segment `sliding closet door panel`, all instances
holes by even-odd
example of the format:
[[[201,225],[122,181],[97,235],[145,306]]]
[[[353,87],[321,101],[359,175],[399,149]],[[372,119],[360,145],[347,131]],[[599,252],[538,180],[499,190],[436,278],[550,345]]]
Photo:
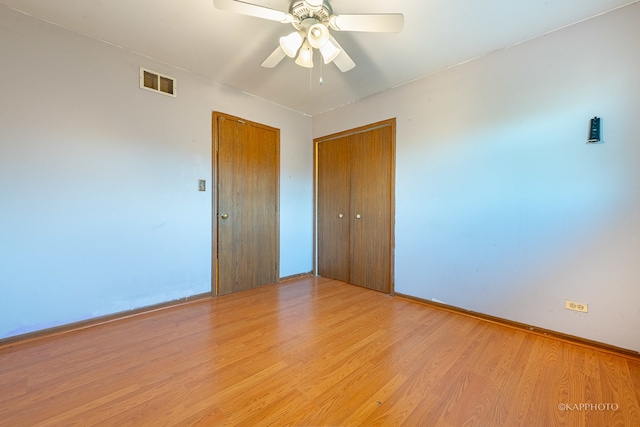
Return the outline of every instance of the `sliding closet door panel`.
[[[351,261],[350,283],[385,292],[390,292],[391,274],[390,266],[392,213],[392,126],[385,126],[355,135],[351,152]]]
[[[317,192],[317,209],[318,275],[348,282],[349,278],[349,254],[350,240],[349,235],[350,205],[350,141],[352,137],[346,137],[318,143],[317,162],[318,187]]]

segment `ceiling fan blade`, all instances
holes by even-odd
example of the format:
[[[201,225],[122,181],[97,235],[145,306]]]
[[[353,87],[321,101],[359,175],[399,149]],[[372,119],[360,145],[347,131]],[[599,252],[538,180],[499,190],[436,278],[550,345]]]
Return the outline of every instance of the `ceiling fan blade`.
[[[273,68],[281,62],[286,56],[285,51],[279,46],[262,62],[261,66],[267,68]]]
[[[336,58],[332,61],[342,72],[346,72],[354,68],[356,65],[355,63],[333,36],[331,36],[330,39],[332,43],[334,43],[337,48],[341,51]]]
[[[404,22],[404,16],[401,14],[337,14],[330,17],[330,27],[338,31],[350,31],[373,32],[401,32]]]
[[[213,0],[214,7],[220,10],[232,12],[275,21],[283,23],[289,23],[293,22],[295,18],[292,14],[245,2],[234,0]]]

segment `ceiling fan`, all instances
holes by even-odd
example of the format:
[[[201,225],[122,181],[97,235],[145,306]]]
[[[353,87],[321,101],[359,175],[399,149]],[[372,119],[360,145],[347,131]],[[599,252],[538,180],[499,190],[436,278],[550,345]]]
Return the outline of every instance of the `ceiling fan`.
[[[261,63],[263,67],[272,68],[279,64],[287,55],[292,58],[297,57],[295,63],[303,67],[313,68],[313,49],[318,49],[325,64],[332,62],[343,72],[351,70],[356,64],[330,33],[329,29],[340,31],[381,32],[401,32],[404,22],[404,16],[398,13],[386,14],[334,14],[331,6],[328,0],[294,0],[291,4],[288,12],[281,11],[238,0],[213,0],[214,5],[217,9],[280,22],[292,24],[295,30],[288,35],[280,38],[279,46]]]

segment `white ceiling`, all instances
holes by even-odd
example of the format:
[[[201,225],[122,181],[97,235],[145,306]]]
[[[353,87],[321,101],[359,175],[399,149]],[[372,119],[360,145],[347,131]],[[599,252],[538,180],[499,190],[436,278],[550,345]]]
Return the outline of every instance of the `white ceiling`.
[[[332,64],[321,66],[318,57],[313,71],[295,65],[292,59],[286,58],[274,69],[263,68],[259,65],[277,46],[278,38],[291,32],[292,25],[216,10],[210,0],[0,0],[0,4],[169,64],[303,113],[313,115],[368,96],[499,49],[504,48],[639,0],[393,0],[331,0],[334,13],[403,13],[406,20],[402,33],[371,33],[333,32],[334,36],[357,64],[356,68],[343,74]],[[290,0],[250,0],[255,4],[285,11],[289,8]],[[319,77],[322,72],[324,84],[319,86]],[[171,70],[154,70],[170,74]]]

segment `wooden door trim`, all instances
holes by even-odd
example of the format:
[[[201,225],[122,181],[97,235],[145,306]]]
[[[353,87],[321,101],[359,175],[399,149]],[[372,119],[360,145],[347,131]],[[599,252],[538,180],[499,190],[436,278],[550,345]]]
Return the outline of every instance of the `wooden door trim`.
[[[318,143],[346,137],[357,134],[372,131],[381,128],[389,126],[395,131],[395,122],[395,118],[379,122],[378,122],[352,129],[328,135],[314,139],[314,143]],[[394,133],[393,137],[395,143],[395,132]]]
[[[314,156],[313,161],[314,168],[313,181],[313,274],[318,275],[318,211],[317,207],[318,199],[318,144],[322,142],[333,140],[356,134],[375,130],[384,127],[390,126],[392,130],[391,133],[391,170],[390,183],[391,187],[390,202],[390,245],[389,257],[390,263],[390,275],[389,294],[394,296],[395,292],[395,226],[395,191],[396,185],[395,181],[396,173],[396,117],[385,120],[316,138],[313,141],[314,146],[313,151]]]
[[[277,136],[276,148],[277,146],[276,167],[277,171],[276,178],[275,200],[277,213],[275,222],[276,244],[276,256],[278,260],[276,268],[276,280],[280,281],[280,129],[242,118],[213,110],[212,115],[212,169],[211,184],[212,222],[212,230],[211,291],[211,296],[217,296],[219,291],[218,270],[218,231],[217,226],[218,204],[218,148],[219,144],[218,135],[218,119],[222,118],[275,132]]]

